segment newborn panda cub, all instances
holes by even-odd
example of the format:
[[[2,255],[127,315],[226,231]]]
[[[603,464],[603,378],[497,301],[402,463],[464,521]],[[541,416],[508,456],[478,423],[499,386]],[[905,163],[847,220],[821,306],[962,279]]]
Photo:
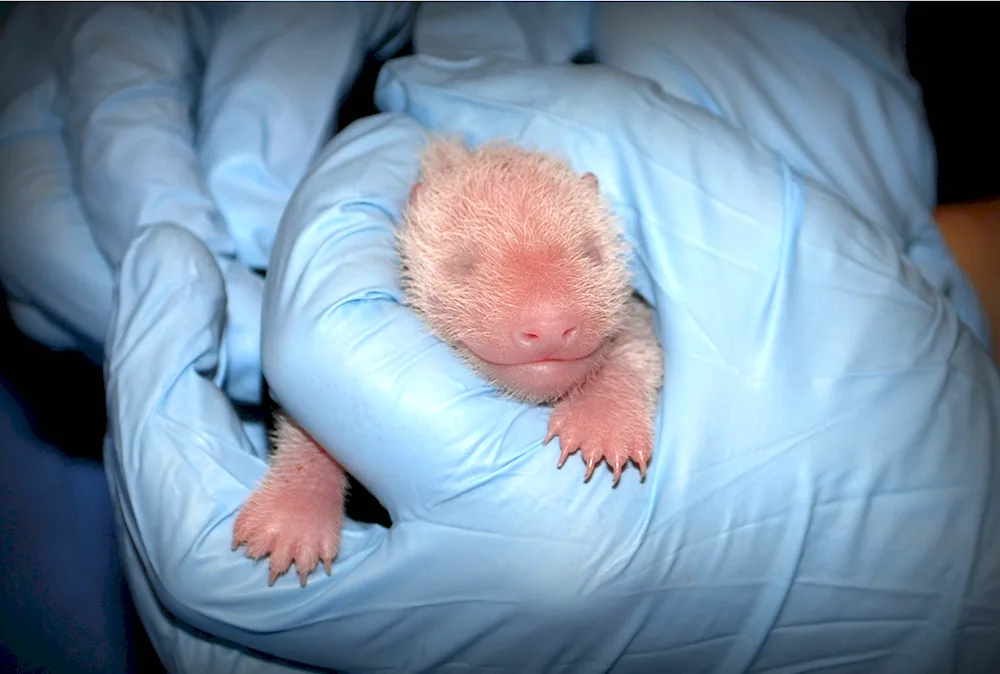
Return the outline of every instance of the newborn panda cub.
[[[580,175],[554,156],[493,143],[471,151],[458,141],[435,140],[423,155],[420,181],[413,187],[398,237],[405,300],[434,334],[452,346],[469,366],[504,393],[526,402],[554,405],[544,443],[560,436],[559,468],[578,449],[585,460],[587,481],[602,459],[611,467],[616,483],[630,458],[644,476],[652,452],[654,407],[662,381],[663,362],[649,307],[630,291],[622,237],[592,173]],[[234,528],[233,547],[246,543],[249,558],[270,557],[270,585],[295,562],[303,587],[321,559],[328,574],[339,547],[346,479],[343,468],[284,412],[278,412],[270,470],[241,510]]]

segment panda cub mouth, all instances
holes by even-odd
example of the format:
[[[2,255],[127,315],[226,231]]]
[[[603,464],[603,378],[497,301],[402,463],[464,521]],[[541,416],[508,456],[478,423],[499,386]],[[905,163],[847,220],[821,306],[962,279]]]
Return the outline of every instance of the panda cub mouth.
[[[543,358],[532,361],[512,364],[493,363],[472,352],[481,363],[482,368],[488,376],[505,388],[519,392],[523,396],[540,401],[551,400],[560,397],[583,382],[598,367],[604,356],[604,344],[587,355],[577,358]]]

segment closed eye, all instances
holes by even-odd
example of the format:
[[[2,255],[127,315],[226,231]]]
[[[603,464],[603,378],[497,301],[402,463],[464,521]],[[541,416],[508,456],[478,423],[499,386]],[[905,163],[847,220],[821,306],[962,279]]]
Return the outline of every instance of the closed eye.
[[[604,257],[599,247],[596,243],[590,243],[585,249],[585,257],[596,264],[602,264]]]
[[[467,276],[472,274],[475,270],[478,260],[473,254],[464,253],[455,257],[452,262],[451,267],[456,274],[462,276]]]

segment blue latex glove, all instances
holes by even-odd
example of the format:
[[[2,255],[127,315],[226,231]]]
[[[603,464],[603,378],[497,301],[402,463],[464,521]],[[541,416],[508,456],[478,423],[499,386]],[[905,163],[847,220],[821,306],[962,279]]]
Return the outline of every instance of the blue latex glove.
[[[176,620],[285,657],[365,671],[384,664],[409,671],[446,661],[559,671],[661,671],[679,662],[686,672],[713,661],[724,672],[766,668],[780,658],[795,665],[829,656],[870,665],[880,646],[898,654],[882,670],[932,668],[958,620],[986,627],[965,630],[965,671],[995,649],[996,540],[985,537],[974,551],[977,529],[994,530],[998,506],[987,498],[997,438],[997,377],[947,305],[901,258],[892,238],[809,185],[803,201],[784,200],[774,158],[683,108],[647,155],[648,120],[672,105],[613,80],[560,82],[566,72],[499,67],[491,81],[474,61],[447,73],[418,70],[409,87],[425,80],[419,113],[454,111],[462,123],[530,142],[540,126],[550,143],[609,164],[600,174],[639,243],[637,281],[657,305],[669,352],[656,475],[643,487],[627,480],[614,492],[580,484],[571,462],[561,473],[537,443],[545,413],[495,400],[400,308],[390,301],[342,300],[397,296],[387,221],[405,198],[423,133],[406,119],[386,117],[359,125],[338,139],[291,209],[272,275],[282,277],[266,306],[270,316],[290,320],[265,337],[268,370],[284,402],[313,429],[349,421],[325,435],[365,441],[332,446],[389,507],[398,525],[388,537],[379,528],[350,525],[333,579],[318,577],[304,592],[286,579],[267,590],[264,569],[226,551],[234,512],[263,471],[219,389],[198,374],[213,372],[223,328],[223,281],[210,252],[172,225],[145,232],[125,258],[107,365],[113,428],[107,463],[125,534],[129,577],[147,626],[172,670],[274,671],[286,668],[190,630]],[[532,117],[555,100],[587,115],[579,125],[554,127]],[[842,643],[823,621],[854,608],[870,622],[844,623]],[[507,96],[517,83],[535,108],[489,98],[490,90]],[[419,387],[401,374],[417,367],[432,379]],[[823,246],[793,245],[804,232],[817,233]],[[322,259],[331,258],[334,283],[324,285]],[[294,352],[307,357],[321,354],[307,370]],[[400,97],[386,77],[386,100]]]
[[[219,375],[233,398],[251,402],[260,400],[259,323],[263,281],[250,267],[265,267],[271,240],[287,198],[332,130],[335,110],[352,84],[366,51],[398,46],[411,10],[405,3],[88,3],[62,6],[52,13],[30,4],[15,10],[3,40],[3,118],[0,122],[0,224],[4,254],[0,252],[0,273],[12,296],[12,311],[22,330],[54,348],[80,348],[99,361],[107,324],[111,279],[134,229],[154,222],[172,222],[188,228],[209,245],[223,269],[227,287],[226,370]],[[325,64],[320,68],[299,68],[309,61]]]
[[[593,20],[593,47],[600,62],[649,78],[667,92],[711,111],[781,154],[794,169],[840,193],[860,213],[897,240],[933,286],[950,297],[959,316],[988,349],[993,348],[989,324],[972,285],[949,250],[933,217],[936,200],[936,168],[933,141],[925,116],[919,85],[909,75],[904,46],[906,3],[619,3],[596,3]]]
[[[0,276],[9,299],[11,315],[20,329],[33,338],[55,349],[78,349],[99,363],[110,307],[112,280],[109,265],[96,247],[90,225],[74,189],[72,169],[62,136],[63,124],[55,109],[56,87],[39,3],[17,6],[9,16],[0,41],[0,229]]]
[[[599,68],[580,70],[509,60],[444,61],[424,57],[392,63],[382,78],[379,99],[392,112],[357,123],[334,139],[288,206],[275,246],[264,301],[263,364],[277,399],[375,493],[394,518],[393,530],[348,522],[333,576],[315,575],[305,590],[289,575],[268,589],[266,567],[227,549],[235,513],[266,467],[250,450],[222,393],[207,379],[217,367],[223,308],[223,279],[198,240],[171,226],[145,232],[125,256],[109,348],[108,380],[113,426],[107,461],[131,547],[131,580],[175,617],[222,639],[304,663],[353,671],[792,671],[821,667],[883,672],[987,671],[1000,662],[996,604],[1000,565],[997,453],[1000,446],[1000,378],[982,346],[906,255],[897,237],[711,113],[675,100],[645,80]],[[645,485],[627,474],[615,491],[606,471],[584,485],[582,461],[555,470],[556,452],[542,447],[547,411],[497,398],[400,304],[392,226],[412,185],[425,132],[409,115],[426,125],[556,150],[597,173],[635,245],[636,284],[655,306],[667,357],[656,454]],[[179,634],[170,654],[189,668],[265,670],[262,659],[176,630],[161,615],[153,630],[162,641]],[[169,336],[152,327],[162,321],[178,327]]]

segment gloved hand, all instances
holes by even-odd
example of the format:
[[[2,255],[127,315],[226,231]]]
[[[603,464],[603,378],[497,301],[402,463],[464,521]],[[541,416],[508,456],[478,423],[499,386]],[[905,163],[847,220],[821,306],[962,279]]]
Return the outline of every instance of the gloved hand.
[[[656,459],[646,485],[625,478],[615,491],[580,483],[583,467],[571,461],[560,473],[540,443],[545,411],[497,400],[398,304],[390,224],[409,188],[424,131],[403,116],[387,115],[355,125],[333,143],[290,207],[269,274],[264,362],[278,398],[376,493],[394,516],[393,531],[349,523],[333,578],[317,577],[303,591],[290,576],[267,589],[265,564],[253,565],[228,547],[235,512],[266,467],[244,439],[225,397],[206,378],[216,367],[222,330],[223,283],[212,257],[195,238],[169,225],[143,232],[124,259],[107,362],[113,433],[106,448],[109,474],[121,511],[130,583],[151,634],[173,670],[281,671],[292,665],[265,660],[237,643],[313,664],[392,671],[441,670],[445,662],[504,671],[746,671],[814,663],[863,663],[867,671],[929,671],[956,656],[969,672],[996,655],[995,600],[1000,550],[989,534],[996,519],[997,376],[940,293],[926,284],[893,237],[725,125],[623,75],[571,76],[569,70],[487,60],[453,63],[414,59],[384,78],[383,101],[441,129],[447,116],[455,128],[561,150],[597,171],[637,246],[636,283],[657,306],[668,361]],[[187,622],[221,639],[208,638],[174,621]]]
[[[12,312],[23,331],[55,348],[81,348],[98,362],[107,324],[111,280],[135,228],[158,222],[172,222],[189,229],[209,245],[223,270],[228,294],[223,382],[233,398],[252,403],[260,400],[259,325],[263,281],[252,269],[266,267],[272,236],[288,197],[331,132],[336,111],[368,50],[398,47],[411,10],[406,3],[355,4],[331,3],[82,3],[46,11],[32,4],[16,9],[3,37],[3,118],[0,122],[0,273],[12,297]],[[309,60],[324,65],[314,68],[299,67]]]
[[[582,461],[555,470],[556,450],[541,447],[547,412],[497,398],[400,303],[392,225],[413,182],[425,131],[408,116],[390,113],[358,122],[336,137],[290,202],[276,240],[264,301],[263,364],[277,400],[388,507],[394,528],[348,523],[332,577],[316,575],[303,590],[290,575],[267,587],[267,568],[228,550],[235,513],[266,467],[249,449],[223,395],[207,379],[217,366],[223,295],[222,278],[197,240],[167,226],[137,238],[123,264],[107,371],[114,429],[106,460],[132,546],[131,577],[175,617],[226,641],[194,643],[188,631],[171,651],[177,666],[265,669],[257,655],[222,652],[227,641],[307,664],[351,671],[440,671],[455,665],[478,671],[753,671],[814,664],[863,663],[867,671],[976,671],[998,655],[992,593],[1000,577],[1000,546],[990,527],[997,517],[1000,378],[982,347],[959,321],[950,303],[924,280],[892,236],[715,116],[666,96],[646,81],[598,67],[582,71],[508,60],[475,59],[460,63],[417,57],[394,63],[382,81],[380,100],[437,128],[449,127],[555,150],[596,171],[634,242],[637,285],[656,307],[659,332],[667,347],[666,384],[657,421],[657,452],[645,484],[626,476],[614,491],[606,471],[584,485]],[[162,617],[152,631],[171,629]]]

